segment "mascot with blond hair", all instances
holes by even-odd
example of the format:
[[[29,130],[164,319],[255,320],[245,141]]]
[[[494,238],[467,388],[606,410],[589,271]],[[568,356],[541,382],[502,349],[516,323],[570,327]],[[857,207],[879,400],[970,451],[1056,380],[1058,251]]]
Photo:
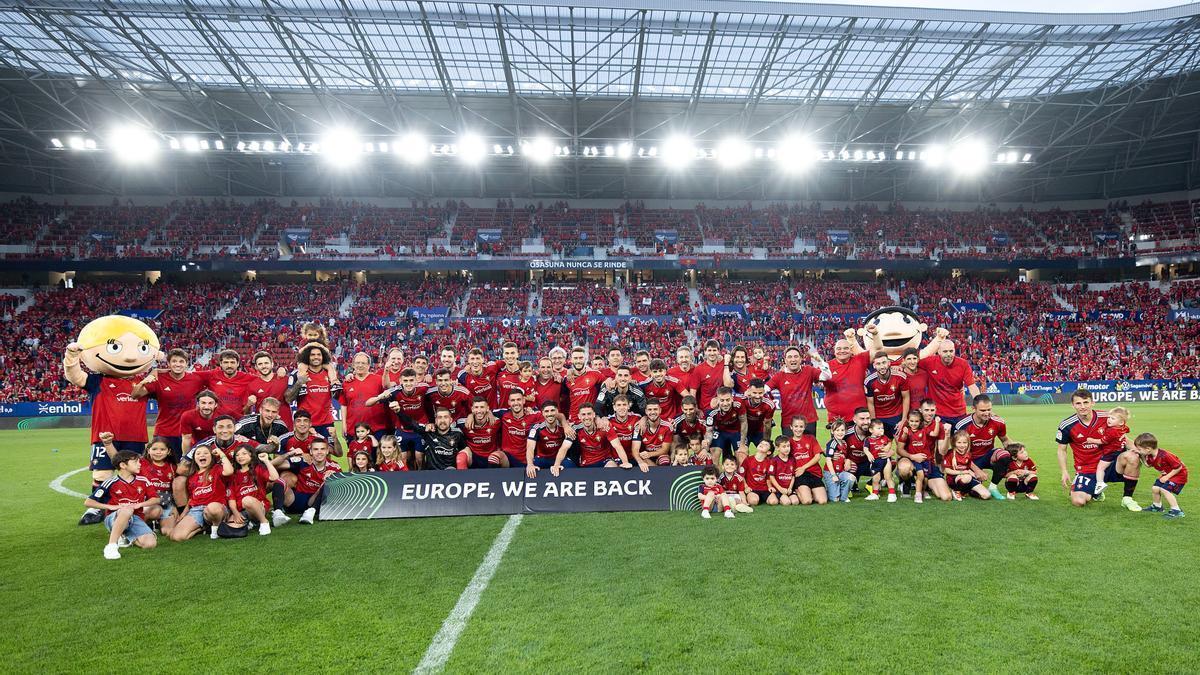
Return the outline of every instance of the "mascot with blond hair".
[[[158,338],[150,327],[141,321],[127,316],[112,315],[94,319],[83,327],[77,340],[67,345],[63,361],[64,378],[87,392],[92,407],[90,464],[94,489],[113,475],[114,469],[101,437],[110,438],[117,451],[131,451],[143,455],[148,440],[147,427],[147,399],[132,396],[134,386],[147,384],[156,378],[155,362],[162,357]],[[81,526],[103,522],[103,515],[98,509],[88,509],[80,520]]]

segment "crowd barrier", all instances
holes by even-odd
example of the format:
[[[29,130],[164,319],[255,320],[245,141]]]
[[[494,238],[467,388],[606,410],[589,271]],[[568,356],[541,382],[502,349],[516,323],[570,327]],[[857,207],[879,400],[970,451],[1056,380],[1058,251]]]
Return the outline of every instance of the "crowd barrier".
[[[487,469],[464,472],[444,471],[342,474],[329,478],[325,484],[325,500],[321,509],[321,521],[443,516],[625,511],[699,510],[698,488],[702,481],[700,467],[653,467],[649,471],[593,468],[564,469],[557,478],[547,470],[540,471],[535,479],[527,478],[523,469]]]

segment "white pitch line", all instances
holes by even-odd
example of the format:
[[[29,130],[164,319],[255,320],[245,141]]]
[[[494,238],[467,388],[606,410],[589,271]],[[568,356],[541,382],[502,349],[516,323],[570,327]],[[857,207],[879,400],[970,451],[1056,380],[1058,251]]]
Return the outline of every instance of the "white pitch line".
[[[460,596],[455,606],[432,641],[421,661],[413,672],[422,675],[442,672],[445,665],[479,600],[495,573],[509,545],[522,518],[521,514],[514,514],[509,518],[504,527],[496,537],[489,551],[477,569],[472,579]]]
[[[88,470],[88,466],[65,473],[57,477],[49,483],[49,488],[55,491],[68,496],[80,499],[84,499],[89,496],[65,487],[63,483],[65,480],[81,472]]]

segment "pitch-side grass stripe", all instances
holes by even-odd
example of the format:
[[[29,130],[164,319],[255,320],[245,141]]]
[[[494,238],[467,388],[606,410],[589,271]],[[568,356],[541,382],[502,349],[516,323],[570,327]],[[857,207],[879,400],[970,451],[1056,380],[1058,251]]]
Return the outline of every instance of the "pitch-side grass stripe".
[[[436,634],[421,661],[413,672],[421,675],[439,673],[443,670],[454,647],[482,595],[496,571],[507,549],[522,518],[522,514],[515,514],[510,517],[501,531],[496,537],[490,549],[469,583],[460,596],[457,603]]]

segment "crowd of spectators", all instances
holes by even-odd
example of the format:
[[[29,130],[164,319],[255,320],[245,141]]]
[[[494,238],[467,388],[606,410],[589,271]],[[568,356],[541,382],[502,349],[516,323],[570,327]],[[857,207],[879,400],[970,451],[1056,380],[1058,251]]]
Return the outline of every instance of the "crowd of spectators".
[[[575,285],[557,285],[540,287],[541,315],[546,316],[558,317],[567,316],[614,315],[619,314],[619,296],[617,291],[610,287],[594,283],[586,283]]]
[[[684,282],[666,282],[656,281],[640,284],[634,283],[627,286],[626,291],[630,301],[631,313],[647,315],[682,315],[690,313],[701,313],[702,307],[693,306],[689,299],[689,290]]]

